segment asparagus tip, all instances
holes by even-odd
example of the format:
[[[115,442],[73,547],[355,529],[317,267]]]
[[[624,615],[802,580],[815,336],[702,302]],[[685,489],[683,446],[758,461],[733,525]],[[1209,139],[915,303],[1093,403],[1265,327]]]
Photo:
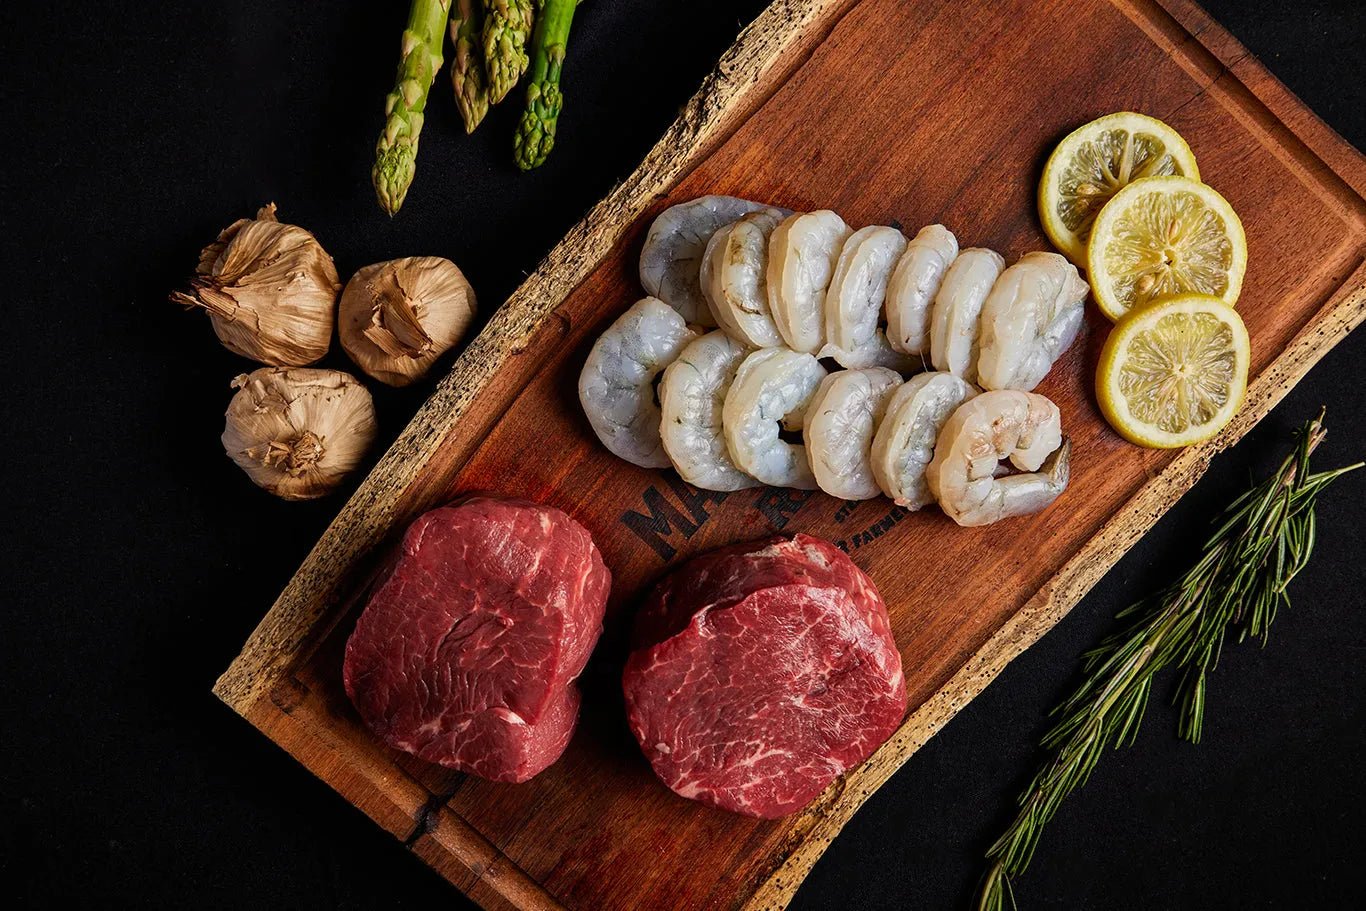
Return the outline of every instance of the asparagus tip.
[[[411,145],[404,144],[380,151],[372,171],[372,180],[379,203],[391,217],[396,214],[402,205],[415,174],[415,150]]]

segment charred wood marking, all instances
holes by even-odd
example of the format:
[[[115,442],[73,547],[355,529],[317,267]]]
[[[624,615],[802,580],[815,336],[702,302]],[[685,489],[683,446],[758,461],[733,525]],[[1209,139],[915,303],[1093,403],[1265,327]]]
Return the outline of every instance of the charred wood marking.
[[[911,512],[905,508],[900,506],[894,506],[884,517],[852,535],[847,539],[841,539],[833,542],[846,553],[871,543],[904,519]]]
[[[403,843],[405,847],[411,848],[421,836],[435,830],[438,824],[440,811],[447,800],[432,794],[416,812],[414,818],[415,827]]]
[[[677,555],[677,549],[665,539],[677,534],[690,539],[710,516],[707,505],[722,503],[728,495],[724,492],[704,491],[692,487],[673,475],[665,475],[665,482],[681,505],[681,510],[656,487],[652,485],[643,492],[642,497],[646,513],[629,510],[622,513],[621,522],[665,562]]]
[[[755,500],[754,506],[773,526],[777,530],[781,531],[788,523],[791,517],[797,513],[805,502],[811,497],[814,491],[799,490],[782,488],[765,488]]]
[[[842,524],[849,519],[849,518],[862,503],[864,501],[854,501],[844,501],[834,515],[834,520],[838,523]]]

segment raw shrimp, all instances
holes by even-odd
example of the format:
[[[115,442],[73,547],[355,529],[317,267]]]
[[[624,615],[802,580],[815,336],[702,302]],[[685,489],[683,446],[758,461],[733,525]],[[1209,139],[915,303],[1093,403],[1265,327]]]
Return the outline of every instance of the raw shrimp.
[[[920,370],[922,366],[920,359],[904,354],[893,349],[883,328],[877,327],[872,337],[856,348],[851,350],[834,348],[829,345],[824,346],[819,353],[820,357],[830,356],[843,367],[853,369],[869,367],[883,367],[903,373],[911,373]]]
[[[940,431],[958,406],[977,394],[977,390],[961,378],[947,372],[931,372],[912,377],[892,394],[872,444],[871,453],[871,468],[879,488],[899,505],[916,510],[935,501],[925,476],[926,469],[932,459]]]
[[[1028,253],[1001,274],[984,304],[981,317],[978,374],[980,384],[987,389],[1032,390],[1041,382],[1057,359],[1073,342],[1083,321],[1083,302],[1090,288],[1074,265],[1063,256],[1049,252]]]
[[[736,467],[729,456],[722,426],[722,413],[725,396],[747,351],[745,347],[718,329],[690,342],[663,372],[659,388],[661,414],[660,435],[669,458],[683,480],[703,490],[730,491],[756,486],[759,482]]]
[[[965,402],[951,416],[941,432],[925,476],[943,511],[961,526],[977,526],[1040,511],[1053,502],[1068,485],[1070,466],[1070,443],[1061,438],[1061,417],[1057,406],[1042,395],[1014,390],[987,391]],[[996,470],[1004,457],[1023,473],[996,477]]]
[[[828,494],[847,500],[863,500],[878,496],[880,491],[869,462],[870,446],[889,399],[902,380],[895,371],[879,367],[832,372],[822,380],[806,411],[803,434],[808,459],[819,488]]]
[[[729,453],[735,465],[764,484],[814,490],[817,486],[803,445],[786,442],[779,437],[779,423],[789,430],[800,429],[809,403],[826,372],[813,355],[780,348],[769,348],[750,353],[741,365],[725,398],[723,409],[723,427]]]
[[[827,210],[789,216],[773,232],[770,238],[767,271],[767,288],[770,312],[777,329],[790,349],[815,355],[824,343],[825,296],[844,242],[851,230],[838,215]]]
[[[646,468],[662,468],[671,464],[660,439],[660,409],[654,398],[653,380],[696,335],[679,313],[657,298],[645,297],[621,315],[592,346],[579,380],[579,398],[591,425],[603,444],[618,457]]]
[[[785,214],[777,209],[763,209],[749,214],[716,232],[708,243],[701,262],[701,286],[717,323],[734,339],[755,348],[783,346],[783,340],[772,320],[768,302],[766,273],[769,238]]]
[[[871,226],[854,231],[843,244],[825,299],[825,323],[826,345],[820,356],[837,356],[838,351],[852,352],[873,343],[892,270],[907,246],[907,241],[900,231],[892,227]]]
[[[955,236],[942,225],[934,224],[922,228],[910,242],[893,270],[887,289],[885,305],[888,341],[893,349],[909,355],[928,355],[930,348],[930,317],[932,304],[946,273],[958,254],[958,244]]]
[[[766,207],[761,204],[729,196],[710,195],[667,208],[654,221],[646,237],[639,262],[639,278],[647,293],[660,298],[680,313],[686,322],[713,327],[715,322],[708,308],[699,283],[700,262],[707,243],[715,231],[752,211]]]
[[[931,359],[936,370],[951,372],[970,382],[975,382],[979,349],[979,318],[983,304],[1004,266],[1004,259],[993,251],[981,248],[963,250],[949,268],[934,301],[931,317]]]

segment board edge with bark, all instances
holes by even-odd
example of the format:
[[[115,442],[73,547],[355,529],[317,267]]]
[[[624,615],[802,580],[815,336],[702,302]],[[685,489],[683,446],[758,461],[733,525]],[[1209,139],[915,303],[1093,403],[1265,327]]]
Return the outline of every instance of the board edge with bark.
[[[334,520],[214,690],[224,702],[262,728],[264,716],[280,709],[275,691],[311,631],[340,609],[352,566],[391,532],[396,502],[509,357],[518,352],[564,299],[597,267],[654,201],[682,178],[795,71],[856,0],[809,0],[772,4],[742,34],[639,168],[568,233],[487,325]],[[1366,318],[1366,268],[1361,264],[1280,356],[1250,384],[1246,403],[1234,422],[1214,441],[1187,450],[1152,479],[929,700],[914,710],[887,744],[805,809],[778,861],[755,882],[744,907],[754,909],[785,906],[826,843],[881,784],[1020,653],[1056,624],[1159,516],[1199,479],[1215,453],[1239,440],[1333,345]],[[1147,21],[1150,36],[1207,83],[1204,90],[1242,96],[1271,113],[1263,129],[1283,130],[1348,191],[1358,197],[1366,186],[1366,163],[1199,8],[1182,0],[1163,0],[1171,24]],[[433,819],[414,828],[411,846],[420,852],[424,841],[443,834],[443,849],[448,855],[475,852],[469,869],[493,870],[502,855],[453,814],[438,807]],[[487,906],[559,907],[509,861],[503,876],[478,876],[476,900]],[[1115,3],[1133,19],[1149,4]],[[1181,49],[1179,38],[1196,35],[1196,47]],[[1207,58],[1223,65],[1209,70]]]

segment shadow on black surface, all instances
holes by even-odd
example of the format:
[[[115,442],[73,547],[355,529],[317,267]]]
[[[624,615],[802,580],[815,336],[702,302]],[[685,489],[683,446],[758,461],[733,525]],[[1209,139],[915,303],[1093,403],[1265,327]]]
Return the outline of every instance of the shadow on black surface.
[[[315,504],[283,504],[256,490],[223,455],[218,440],[232,376],[252,366],[220,349],[203,317],[166,304],[165,293],[188,278],[199,248],[227,224],[273,198],[285,218],[315,231],[343,274],[395,255],[432,254],[453,258],[474,282],[485,319],[576,220],[639,162],[760,2],[593,0],[576,18],[559,144],[546,167],[524,176],[511,166],[512,107],[500,109],[471,137],[464,137],[443,75],[434,89],[415,186],[398,218],[387,219],[374,203],[367,170],[401,30],[403,5],[245,2],[221,6],[115,2],[7,4],[0,11],[0,101],[6,114],[0,188],[9,317],[1,341],[11,384],[0,405],[10,486],[4,552],[7,627],[1,636],[5,890],[28,907],[469,907],[466,901],[208,692],[350,490]],[[1196,749],[1175,741],[1169,712],[1154,710],[1136,747],[1106,756],[1090,785],[1065,805],[1018,892],[1027,907],[1114,908],[1345,905],[1365,846],[1356,758],[1363,750],[1362,543],[1354,532],[1364,488],[1357,477],[1323,501],[1320,551],[1266,649],[1231,648],[1213,681],[1206,742]],[[1361,457],[1365,342],[1359,333],[1337,350],[1134,549],[1058,629],[1016,662],[870,802],[817,866],[793,908],[959,908],[1036,757],[1032,746],[1083,652],[1131,597],[1165,580],[1204,533],[1203,518],[1288,445],[1288,430],[1328,403],[1331,436],[1318,457],[1325,466]],[[1366,105],[1351,70],[1366,24],[1361,4],[1215,3],[1210,10],[1352,142],[1366,143]],[[384,443],[393,439],[431,387],[377,392]],[[348,369],[339,349],[324,364]]]

